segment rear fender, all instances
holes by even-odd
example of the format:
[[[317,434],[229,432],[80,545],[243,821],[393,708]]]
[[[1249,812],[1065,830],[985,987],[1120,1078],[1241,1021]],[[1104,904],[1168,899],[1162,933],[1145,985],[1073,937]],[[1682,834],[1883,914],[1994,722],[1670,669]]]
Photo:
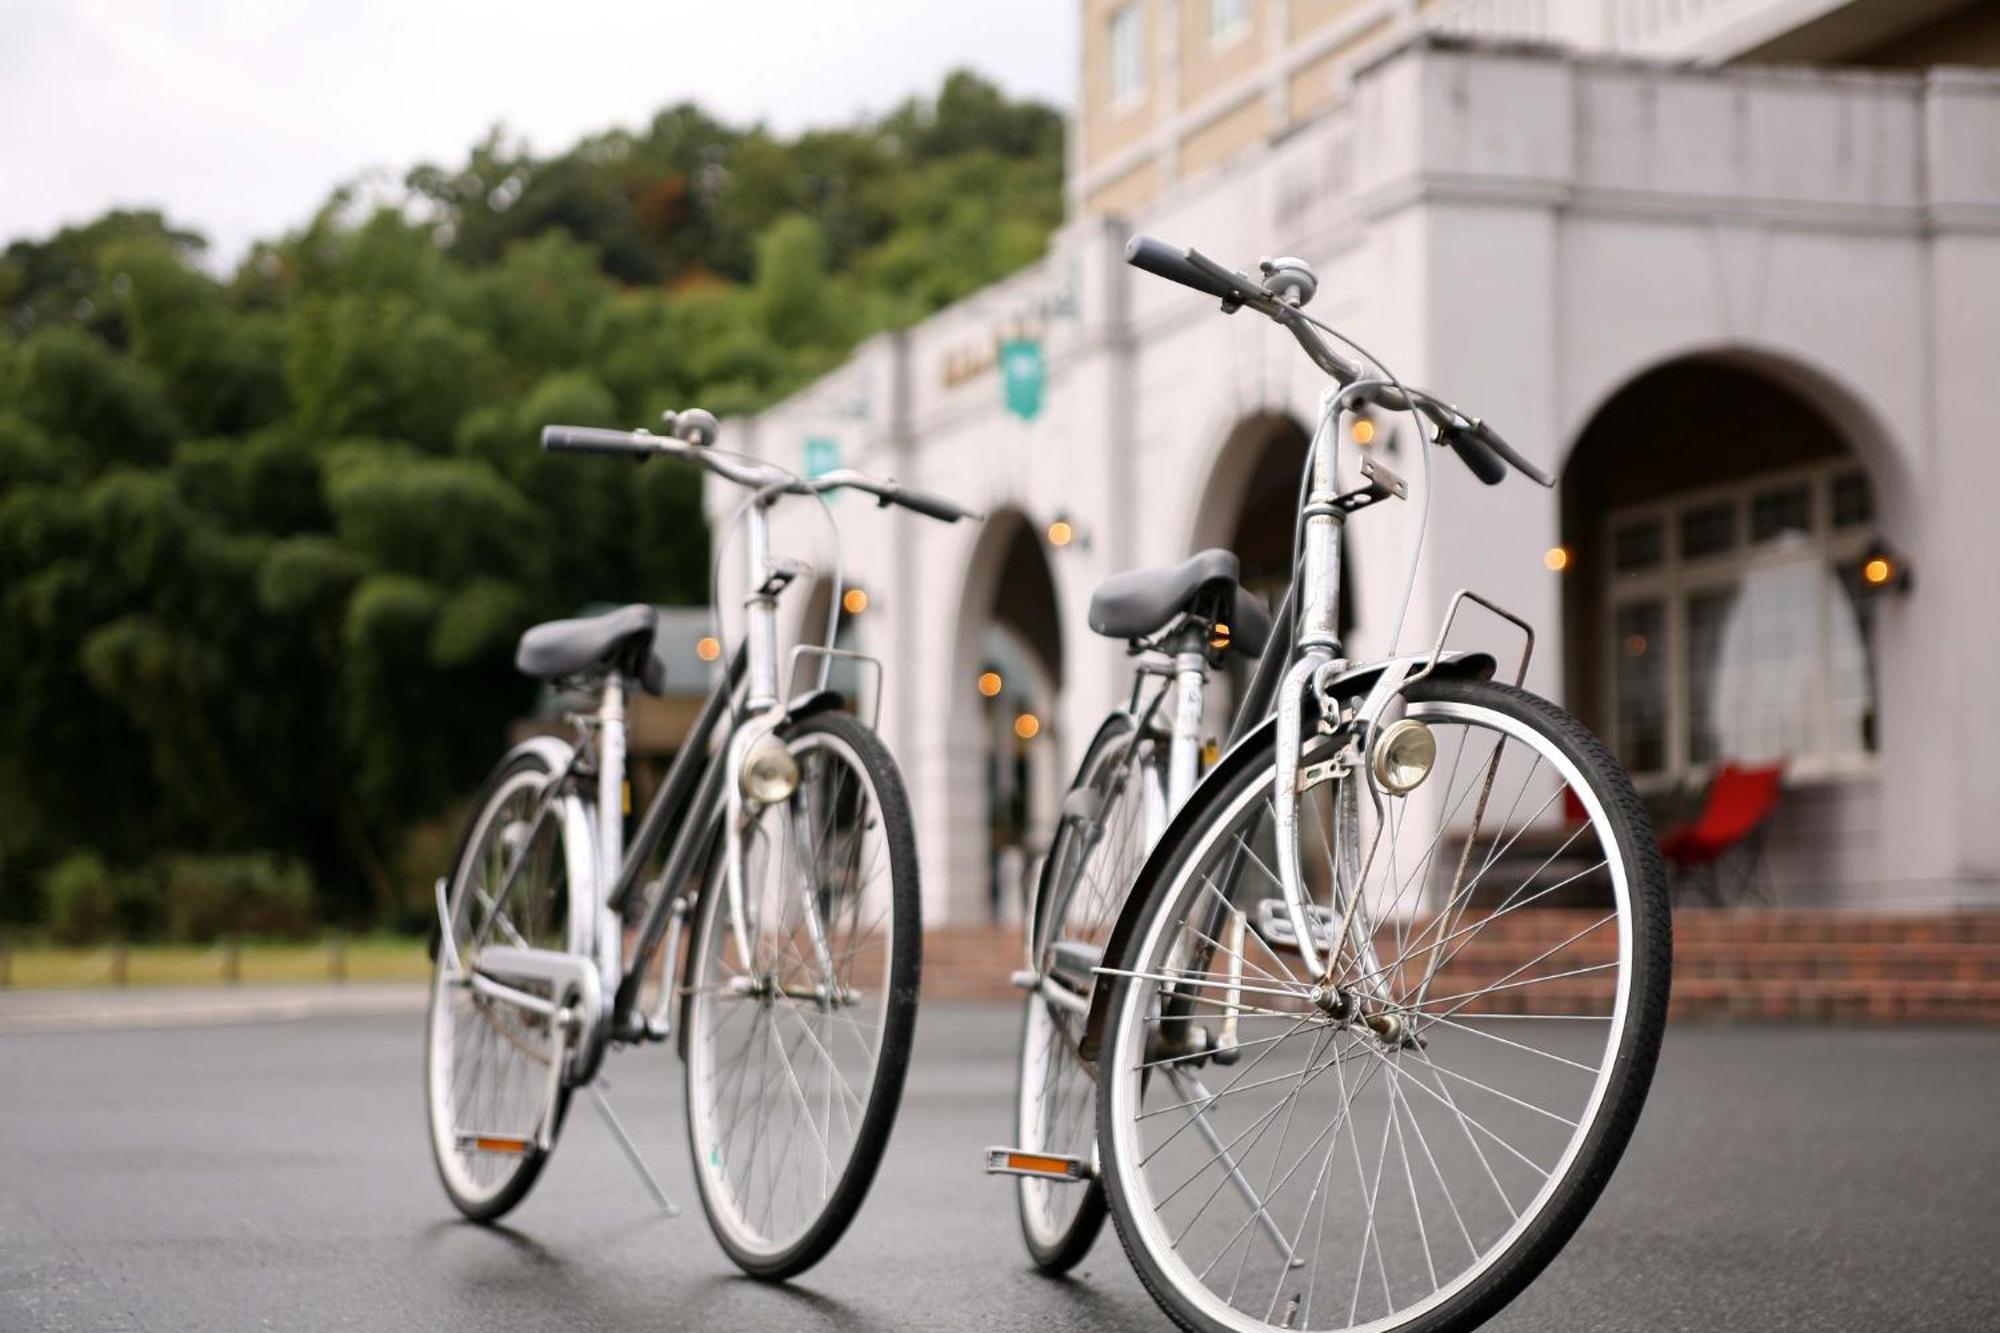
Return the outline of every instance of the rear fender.
[[[572,790],[557,797],[558,806],[551,817],[562,820],[569,896],[567,907],[567,946],[570,950],[595,956],[596,932],[588,885],[595,883],[596,840],[588,804]],[[455,893],[457,879],[462,873],[469,839],[480,814],[507,769],[523,756],[534,756],[558,777],[568,772],[577,756],[574,747],[556,737],[531,737],[508,750],[495,766],[472,805],[472,813],[461,830],[448,869],[448,892]],[[433,958],[436,954],[441,923],[433,923],[429,945]]]

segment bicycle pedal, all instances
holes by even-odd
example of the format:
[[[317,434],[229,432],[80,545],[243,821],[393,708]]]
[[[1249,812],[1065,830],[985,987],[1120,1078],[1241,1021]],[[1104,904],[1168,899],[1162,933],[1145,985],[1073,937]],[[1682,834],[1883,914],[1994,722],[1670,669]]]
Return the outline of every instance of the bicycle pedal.
[[[1286,902],[1280,898],[1267,898],[1259,901],[1248,923],[1265,945],[1273,950],[1298,951],[1298,938]],[[1314,946],[1323,955],[1334,950],[1334,934],[1340,920],[1330,908],[1315,904],[1308,907],[1306,914]]]
[[[462,1133],[456,1135],[456,1145],[460,1152],[475,1152],[514,1156],[526,1156],[535,1150],[533,1139],[496,1135]]]
[[[1000,1147],[988,1148],[985,1170],[987,1174],[1004,1174],[1030,1177],[1060,1183],[1083,1183],[1093,1178],[1094,1173],[1089,1162],[1084,1159],[1056,1154],[1030,1152]]]

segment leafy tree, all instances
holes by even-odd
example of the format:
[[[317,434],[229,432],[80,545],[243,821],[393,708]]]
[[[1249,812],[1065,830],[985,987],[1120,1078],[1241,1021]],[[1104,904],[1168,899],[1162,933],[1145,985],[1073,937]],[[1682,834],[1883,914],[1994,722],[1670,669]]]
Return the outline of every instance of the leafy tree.
[[[703,601],[710,572],[698,474],[663,462],[634,469],[547,455],[535,446],[543,423],[640,424],[669,406],[751,413],[833,366],[868,333],[913,321],[1037,256],[1060,217],[1061,117],[963,72],[885,116],[789,137],[725,123],[688,104],[544,155],[496,128],[458,164],[409,171],[400,198],[345,185],[291,233],[261,242],[227,275],[207,268],[204,240],[152,212],[120,211],[0,251],[0,691],[0,919],[50,918],[70,937],[422,921],[432,865],[398,874],[441,840],[427,828],[473,788],[535,688],[511,670],[511,645],[523,626],[594,601]]]

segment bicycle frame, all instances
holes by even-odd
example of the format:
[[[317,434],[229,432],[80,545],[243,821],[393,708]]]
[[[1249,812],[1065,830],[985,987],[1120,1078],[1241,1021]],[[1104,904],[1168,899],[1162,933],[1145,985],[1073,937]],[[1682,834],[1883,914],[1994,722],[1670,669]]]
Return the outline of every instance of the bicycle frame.
[[[595,742],[573,748],[569,766],[550,783],[527,840],[583,777],[595,776],[588,882],[572,907],[589,922],[579,953],[499,947],[482,949],[472,982],[494,998],[563,1019],[573,1060],[564,1076],[572,1085],[589,1082],[611,1041],[664,1040],[672,1032],[671,1009],[678,988],[669,980],[655,1014],[638,1012],[644,978],[665,943],[670,964],[693,901],[679,889],[700,867],[715,816],[724,814],[722,851],[739,947],[749,952],[743,933],[741,847],[735,833],[744,810],[740,774],[748,748],[785,722],[838,704],[831,691],[813,690],[787,705],[779,700],[776,606],[797,570],[770,557],[768,511],[778,494],[758,493],[748,508],[743,541],[747,560],[746,635],[715,683],[627,846],[625,837],[626,687],[622,672],[609,673],[584,728]],[[622,920],[644,872],[671,828],[674,832],[654,897],[627,957]],[[545,983],[575,1000],[562,1006],[507,984],[509,977]]]

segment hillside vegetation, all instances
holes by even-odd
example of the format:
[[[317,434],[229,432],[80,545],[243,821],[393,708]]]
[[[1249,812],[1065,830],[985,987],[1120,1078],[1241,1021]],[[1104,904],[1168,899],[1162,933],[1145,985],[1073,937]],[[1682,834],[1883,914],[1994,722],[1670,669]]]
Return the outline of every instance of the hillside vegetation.
[[[836,365],[860,337],[914,320],[1038,256],[1060,215],[1061,117],[959,73],[938,94],[864,123],[785,138],[676,105],[639,132],[612,131],[543,157],[495,132],[456,167],[418,166],[395,191],[341,189],[298,231],[259,245],[226,277],[202,265],[203,239],[150,212],[120,212],[6,249],[0,275],[0,922],[48,920],[65,939],[419,922],[437,852],[411,853],[409,835],[473,788],[533,692],[511,669],[511,642],[524,626],[593,601],[701,601],[708,548],[693,476],[675,467],[633,470],[541,455],[534,434],[544,421],[638,425],[669,404],[749,411]]]

